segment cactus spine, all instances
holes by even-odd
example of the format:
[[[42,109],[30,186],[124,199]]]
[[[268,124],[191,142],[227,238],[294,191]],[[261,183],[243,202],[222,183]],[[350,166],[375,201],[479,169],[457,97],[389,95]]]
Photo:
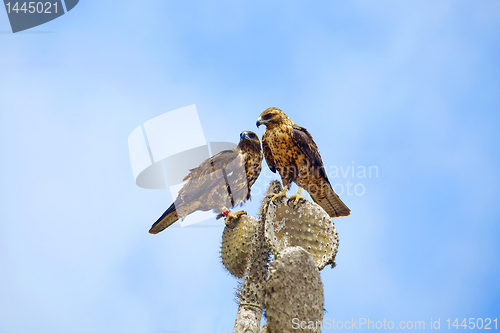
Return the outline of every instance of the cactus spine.
[[[338,246],[338,239],[335,227],[327,213],[315,203],[307,201],[294,208],[286,203],[274,203],[270,201],[271,194],[281,192],[281,184],[277,181],[272,181],[261,204],[259,215],[259,219],[248,216],[241,216],[232,229],[226,226],[222,238],[221,257],[224,265],[230,273],[242,280],[238,291],[239,305],[233,333],[248,332],[295,332],[292,320],[295,318],[315,325],[309,325],[305,332],[320,332],[323,315],[323,287],[319,271],[329,264],[335,266],[334,261]],[[267,325],[261,328],[260,323],[264,306],[266,310]],[[275,257],[269,264],[270,253]]]

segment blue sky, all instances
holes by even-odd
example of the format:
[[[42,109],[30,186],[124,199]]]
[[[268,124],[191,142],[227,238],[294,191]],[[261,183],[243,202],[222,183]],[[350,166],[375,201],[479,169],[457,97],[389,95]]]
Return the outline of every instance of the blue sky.
[[[340,242],[336,268],[323,270],[326,317],[344,321],[360,318],[398,321],[441,319],[442,328],[447,318],[496,318],[500,312],[499,178],[500,40],[500,4],[496,1],[264,1],[212,2],[194,1],[104,2],[87,0],[58,19],[22,33],[11,34],[6,13],[0,10],[0,144],[2,185],[0,189],[0,332],[231,332],[238,304],[233,301],[237,281],[225,271],[218,257],[223,227],[217,228],[170,228],[158,235],[147,234],[148,229],[173,200],[166,190],[146,190],[135,186],[128,154],[127,139],[132,130],[151,118],[186,105],[196,104],[207,140],[236,142],[242,130],[263,131],[254,127],[257,116],[267,107],[277,106],[313,134],[327,167],[377,166],[379,177],[363,178],[342,175],[330,179],[333,184],[363,184],[364,195],[340,194],[353,215],[335,220]],[[245,209],[255,216],[263,187],[272,177],[267,169],[254,188],[254,199]]]

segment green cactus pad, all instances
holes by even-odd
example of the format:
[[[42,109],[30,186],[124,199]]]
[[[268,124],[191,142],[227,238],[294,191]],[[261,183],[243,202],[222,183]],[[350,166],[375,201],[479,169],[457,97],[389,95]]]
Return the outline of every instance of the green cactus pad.
[[[256,218],[246,215],[242,215],[235,224],[235,227],[232,229],[227,226],[224,229],[222,237],[221,255],[222,261],[226,269],[233,275],[239,278],[243,277],[247,268],[248,258],[252,242],[252,238],[257,228],[259,222]]]
[[[300,246],[310,253],[319,270],[323,269],[326,265],[331,264],[333,269],[335,265],[334,260],[337,252],[338,244],[338,238],[335,226],[328,214],[317,204],[310,201],[306,201],[293,208],[291,200],[288,205],[282,203],[276,204],[271,202],[268,207],[266,219],[265,231],[266,241],[273,255],[278,256],[283,249],[293,246]]]
[[[317,333],[321,332],[324,303],[323,286],[320,274],[312,258],[311,254],[299,246],[293,246],[283,250],[280,257],[273,260],[269,266],[269,275],[266,287],[265,308],[266,306],[267,330],[269,333],[296,332],[313,332]],[[307,329],[298,329],[294,320],[301,322],[306,321]]]

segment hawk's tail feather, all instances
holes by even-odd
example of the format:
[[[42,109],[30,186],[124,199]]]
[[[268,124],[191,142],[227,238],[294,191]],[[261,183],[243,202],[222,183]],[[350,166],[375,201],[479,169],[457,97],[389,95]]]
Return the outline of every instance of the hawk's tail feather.
[[[179,219],[176,208],[176,202],[174,202],[162,215],[152,226],[149,231],[149,233],[154,234],[156,234],[162,231],[166,228],[168,227]]]
[[[332,218],[334,217],[349,216],[351,211],[342,201],[339,197],[333,190],[330,186],[325,186],[324,189],[325,193],[325,197],[322,199],[320,199],[316,196],[311,195],[312,199],[326,211]]]

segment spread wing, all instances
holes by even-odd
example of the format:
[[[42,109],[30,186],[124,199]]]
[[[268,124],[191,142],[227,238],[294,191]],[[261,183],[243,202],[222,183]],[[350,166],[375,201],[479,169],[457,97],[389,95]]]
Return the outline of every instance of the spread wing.
[[[197,199],[202,195],[208,192],[213,192],[216,187],[221,186],[226,187],[225,177],[223,172],[231,172],[224,169],[235,160],[237,165],[242,163],[241,158],[239,158],[239,149],[235,148],[230,150],[225,150],[204,161],[197,167],[190,170],[190,172],[183,180],[189,180],[183,187],[179,194],[184,202],[192,201]]]
[[[275,161],[268,143],[266,139],[266,136],[264,136],[262,140],[262,144],[264,156],[267,164],[270,169],[273,173],[276,173],[276,163]]]
[[[295,125],[291,132],[291,136],[296,145],[299,147],[308,158],[311,163],[319,172],[322,177],[330,184],[320,155],[319,150],[316,144],[313,140],[311,135],[305,128]]]
[[[184,217],[195,211],[200,210],[204,211],[212,209],[218,213],[223,206],[234,205],[231,189],[226,185],[232,181],[237,183],[241,177],[245,181],[246,175],[244,171],[244,167],[239,148],[231,150],[225,150],[201,163],[198,167],[190,170],[190,172],[183,180],[187,182],[180,191],[176,200],[153,225],[149,232],[155,234],[160,232],[175,222],[180,218]],[[246,181],[242,182],[246,185]]]

